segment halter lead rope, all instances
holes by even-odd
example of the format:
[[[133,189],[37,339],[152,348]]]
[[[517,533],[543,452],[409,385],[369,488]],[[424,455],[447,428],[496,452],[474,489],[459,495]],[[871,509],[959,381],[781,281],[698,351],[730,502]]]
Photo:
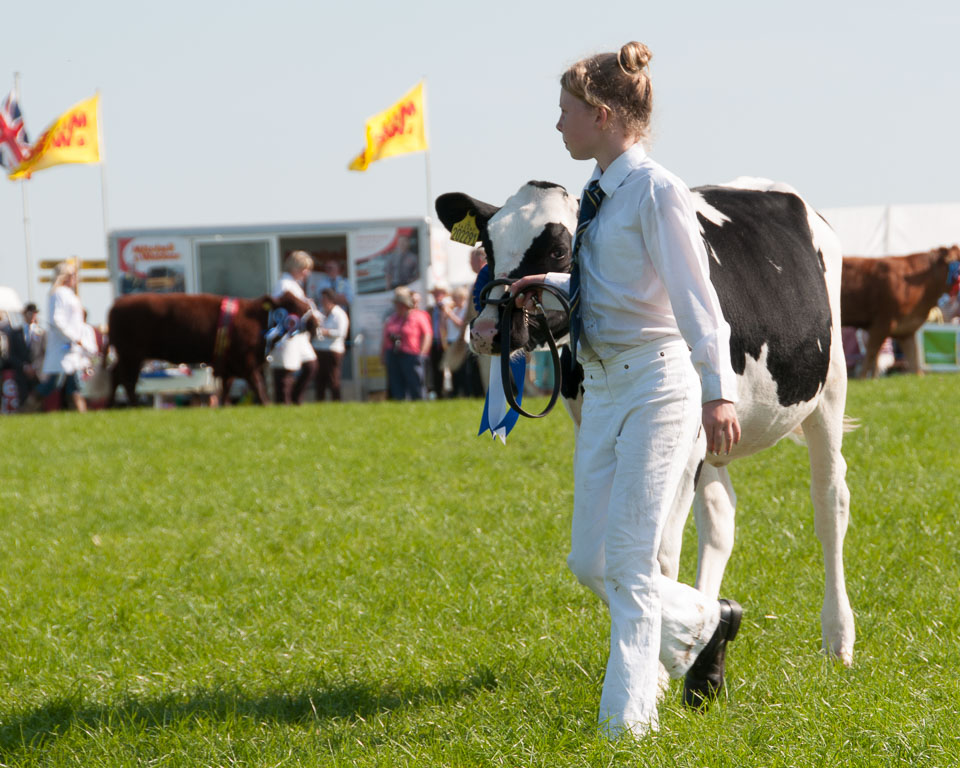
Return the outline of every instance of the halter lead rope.
[[[520,415],[530,418],[542,418],[552,410],[559,396],[561,384],[561,374],[560,355],[556,342],[546,320],[546,313],[539,299],[534,299],[534,305],[543,318],[554,371],[554,382],[551,397],[545,409],[537,414],[527,412],[517,402],[513,390],[513,381],[510,369],[510,346],[513,312],[515,308],[515,296],[507,290],[499,298],[493,299],[488,295],[494,287],[503,286],[505,289],[514,281],[505,277],[488,281],[479,292],[478,299],[481,306],[490,304],[501,307],[498,330],[500,337],[501,348],[507,350],[500,355],[502,383],[505,397],[509,406]],[[567,318],[569,324],[570,308],[568,298],[560,289],[543,282],[529,283],[527,289],[535,289],[546,290],[556,298]]]

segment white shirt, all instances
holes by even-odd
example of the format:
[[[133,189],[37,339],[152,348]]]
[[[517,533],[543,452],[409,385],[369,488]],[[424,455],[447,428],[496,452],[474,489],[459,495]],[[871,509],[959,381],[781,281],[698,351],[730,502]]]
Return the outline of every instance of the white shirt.
[[[292,336],[283,338],[274,348],[271,354],[272,360],[270,367],[296,371],[300,369],[303,363],[317,359],[311,343],[309,334],[302,332]],[[281,276],[273,295],[276,300],[285,292],[289,292],[303,301],[313,306],[307,298],[303,289],[290,274],[285,272]]]
[[[449,344],[453,344],[459,339],[461,330],[467,311],[468,305],[464,304],[460,309],[455,306],[450,307],[453,313],[462,323],[458,326],[451,318],[446,318],[446,339]]]
[[[82,342],[84,338],[84,314],[80,299],[73,290],[65,286],[59,286],[50,293],[48,303],[50,323],[42,370],[43,374],[72,374],[84,368],[86,357],[83,351]]]
[[[341,275],[333,279],[325,273],[312,273],[308,281],[311,295],[319,305],[321,291],[327,288],[331,289],[336,293],[342,294],[348,304],[353,304],[353,290],[347,278]]]
[[[349,324],[348,316],[344,309],[338,305],[334,304],[329,314],[322,316],[321,326],[325,331],[324,335],[318,337],[314,343],[315,348],[319,351],[325,351],[345,353],[345,340],[347,335]]]
[[[669,337],[681,337],[691,349],[691,358],[701,378],[703,403],[717,399],[737,401],[737,381],[730,362],[730,329],[723,317],[715,290],[710,281],[707,255],[689,191],[681,180],[648,157],[639,142],[622,154],[601,174],[598,165],[589,181],[599,178],[605,197],[595,218],[583,234],[579,253],[582,331],[577,356],[581,361],[604,360],[643,343]],[[569,291],[569,274],[549,273],[548,282]]]

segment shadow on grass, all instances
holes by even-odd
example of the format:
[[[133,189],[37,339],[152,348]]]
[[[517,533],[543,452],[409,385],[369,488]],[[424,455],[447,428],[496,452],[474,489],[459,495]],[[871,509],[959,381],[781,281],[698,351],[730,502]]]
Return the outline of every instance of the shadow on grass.
[[[0,757],[8,758],[20,750],[41,748],[77,729],[90,732],[129,724],[135,730],[189,727],[191,722],[210,719],[301,724],[339,719],[367,719],[371,716],[447,703],[470,698],[480,692],[497,688],[497,681],[493,670],[479,666],[467,677],[437,682],[433,685],[376,685],[367,682],[351,681],[330,686],[305,689],[294,693],[278,692],[252,697],[239,690],[221,688],[189,694],[173,694],[152,699],[125,698],[113,703],[95,704],[85,702],[81,693],[52,700],[29,712],[13,715],[0,714]]]

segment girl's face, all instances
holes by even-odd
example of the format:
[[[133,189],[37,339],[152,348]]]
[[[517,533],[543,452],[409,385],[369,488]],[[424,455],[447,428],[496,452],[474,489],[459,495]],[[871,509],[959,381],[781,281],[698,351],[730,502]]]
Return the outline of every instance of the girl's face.
[[[559,101],[560,117],[556,126],[563,136],[564,143],[571,157],[576,160],[587,160],[595,158],[603,135],[602,127],[604,114],[604,110],[591,106],[562,88]]]

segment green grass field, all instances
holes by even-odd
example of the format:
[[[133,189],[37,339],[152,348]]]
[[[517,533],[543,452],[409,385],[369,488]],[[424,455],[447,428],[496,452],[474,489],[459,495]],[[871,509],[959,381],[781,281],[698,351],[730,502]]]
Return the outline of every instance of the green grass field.
[[[854,668],[846,669],[820,654],[821,559],[808,492],[805,449],[789,442],[732,467],[739,503],[736,545],[723,590],[745,606],[744,624],[728,655],[728,696],[704,716],[682,710],[678,680],[661,709],[661,730],[655,737],[609,743],[597,736],[596,717],[609,633],[604,608],[564,567],[572,502],[572,427],[564,413],[520,424],[506,445],[475,437],[480,401],[387,404],[54,414],[0,419],[0,516],[0,763],[4,766],[691,766],[950,766],[960,764],[960,579],[957,428],[960,423],[960,376],[926,376],[851,383],[847,412],[863,424],[844,441],[853,516],[846,542],[847,578],[858,631]],[[682,577],[690,582],[695,569],[695,530],[688,525]]]

